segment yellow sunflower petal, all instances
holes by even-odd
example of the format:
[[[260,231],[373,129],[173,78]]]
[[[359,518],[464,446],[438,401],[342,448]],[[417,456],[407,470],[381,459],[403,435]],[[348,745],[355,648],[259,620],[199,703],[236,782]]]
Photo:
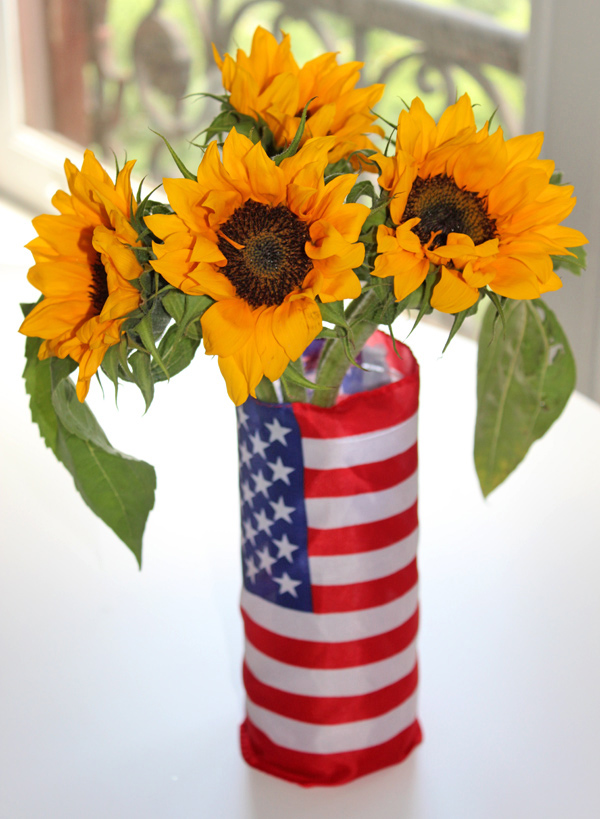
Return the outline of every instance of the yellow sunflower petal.
[[[441,274],[440,280],[433,289],[431,300],[431,306],[441,312],[454,314],[471,307],[477,300],[479,296],[479,290],[466,283],[459,273],[442,266],[440,270]]]
[[[289,358],[294,361],[298,359],[322,329],[322,322],[320,310],[312,299],[305,297],[285,302],[274,309],[272,321],[273,334]]]
[[[283,347],[276,339],[273,330],[273,315],[276,308],[270,307],[261,312],[256,323],[256,344],[261,363],[265,376],[273,382],[279,379],[286,368],[290,360]]]
[[[285,178],[282,170],[270,160],[261,144],[257,143],[248,153],[244,159],[244,163],[248,170],[249,184],[252,198],[256,201],[275,206],[282,202],[285,198]]]
[[[207,354],[227,357],[238,351],[241,347],[245,345],[254,331],[258,314],[249,307],[244,301],[237,299],[230,299],[213,303],[203,314],[201,318],[204,344]]]

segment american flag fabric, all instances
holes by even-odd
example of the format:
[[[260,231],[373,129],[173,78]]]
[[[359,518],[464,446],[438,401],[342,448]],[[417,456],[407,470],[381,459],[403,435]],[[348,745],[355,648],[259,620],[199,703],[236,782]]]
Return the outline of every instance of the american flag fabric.
[[[241,729],[242,752],[249,765],[302,785],[337,785],[403,760],[422,739],[416,715],[418,602],[417,595],[417,451],[418,365],[407,347],[397,344],[397,356],[388,337],[378,334],[377,340],[397,380],[382,387],[346,396],[333,408],[325,409],[306,404],[265,404],[250,398],[238,411],[243,581],[241,604],[245,633],[244,679],[247,715]]]

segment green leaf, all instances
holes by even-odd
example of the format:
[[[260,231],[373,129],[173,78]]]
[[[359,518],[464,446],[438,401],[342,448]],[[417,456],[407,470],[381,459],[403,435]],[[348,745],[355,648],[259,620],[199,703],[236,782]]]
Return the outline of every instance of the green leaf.
[[[284,392],[288,394],[291,392],[290,385],[294,385],[301,388],[313,390],[318,389],[318,385],[306,378],[302,372],[298,362],[290,362],[281,377],[282,384],[284,385]],[[304,400],[304,398],[292,398],[289,400]]]
[[[442,351],[443,354],[448,347],[452,340],[459,330],[467,317],[471,316],[476,314],[482,296],[481,291],[478,299],[472,306],[455,314],[453,324]]]
[[[170,377],[175,375],[187,367],[191,362],[200,344],[200,337],[196,338],[181,333],[181,328],[173,324],[162,339],[158,348],[161,358],[164,362]],[[162,369],[153,363],[151,369],[151,375],[154,382],[166,380]]]
[[[154,382],[150,355],[145,352],[140,350],[135,352],[130,356],[129,361],[132,370],[135,383],[140,390],[144,399],[146,411],[148,410],[152,402],[154,395]]]
[[[522,460],[533,442],[544,435],[563,410],[574,387],[576,378],[575,362],[567,339],[554,314],[540,299],[533,301],[511,301],[504,309],[506,328],[504,334],[494,332],[495,310],[487,309],[484,319],[479,342],[477,396],[478,400],[474,450],[475,464],[482,490],[485,497],[504,480]]]
[[[298,149],[304,132],[309,106],[314,99],[314,96],[306,104],[303,109],[297,131],[290,144],[284,151],[272,158],[277,166],[285,159],[295,155]]]
[[[156,131],[149,129],[155,134],[162,139],[183,176],[190,180],[197,181],[197,176],[187,169],[187,168],[165,137]]]
[[[37,357],[39,348],[41,344],[41,339],[33,338],[27,338],[25,347],[26,363],[23,374],[26,391],[30,398],[30,408],[33,422],[37,424],[42,438],[47,446],[56,454],[58,427],[58,423],[51,399],[52,390],[49,360],[40,361]]]
[[[419,310],[413,326],[410,331],[409,336],[416,328],[424,316],[425,315],[431,313],[433,310],[430,303],[431,296],[434,286],[438,280],[439,276],[438,268],[430,264],[430,272],[428,273],[422,286],[423,290]]]
[[[327,303],[319,302],[317,303],[320,310],[323,321],[348,329],[348,322],[345,315],[343,301],[337,301]]]
[[[165,294],[162,301],[164,308],[167,312],[178,324],[183,321],[186,305],[186,297],[184,293],[176,289],[172,289]]]
[[[379,226],[385,222],[387,214],[387,202],[379,205],[371,210],[371,212],[364,223],[362,229],[362,235],[368,232],[373,228]]]
[[[132,551],[141,567],[143,534],[148,515],[154,505],[156,479],[153,467],[143,461],[139,461],[116,451],[103,448],[70,433],[61,425],[58,436],[58,456],[73,476],[76,487],[85,502],[95,514],[103,520]]]
[[[319,333],[316,338],[319,339],[336,339],[340,338],[339,331],[334,329],[323,327]]]
[[[265,376],[263,377],[257,386],[255,391],[257,400],[266,403],[278,403],[279,401],[278,397],[272,382]]]
[[[186,295],[184,309],[182,317],[176,322],[182,326],[183,330],[187,330],[188,326],[202,315],[214,301],[208,296],[201,295],[199,296]]]
[[[135,327],[135,329],[146,349],[150,353],[156,362],[163,371],[167,379],[170,377],[167,369],[156,346],[155,342],[151,315],[147,314]]]
[[[374,188],[373,183],[367,180],[356,182],[348,195],[346,201],[350,203],[355,203],[362,196],[368,196],[373,204],[376,199],[375,189]]]
[[[554,270],[564,269],[575,275],[581,275],[582,271],[585,270],[587,262],[587,255],[584,247],[577,247],[569,249],[573,256],[551,256]]]
[[[118,345],[113,345],[108,349],[103,358],[101,367],[103,372],[106,374],[113,384],[115,388],[115,402],[118,394],[119,378],[119,352]]]
[[[68,375],[78,365],[70,359],[51,358],[40,361],[37,357],[40,339],[27,339],[26,350],[27,360],[24,375],[26,391],[29,395],[33,422],[37,423],[45,443],[72,474],[76,487],[89,507],[111,528],[132,551],[141,566],[142,538],[148,515],[153,507],[156,478],[152,466],[123,454],[113,448],[87,405],[78,401],[75,388]]]

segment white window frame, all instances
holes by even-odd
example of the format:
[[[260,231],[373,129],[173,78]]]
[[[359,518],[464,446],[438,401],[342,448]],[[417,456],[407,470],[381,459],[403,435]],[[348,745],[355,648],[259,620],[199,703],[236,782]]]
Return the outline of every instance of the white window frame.
[[[589,238],[587,271],[579,278],[564,271],[562,289],[543,298],[555,310],[573,348],[578,368],[578,389],[600,402],[600,151],[598,145],[600,130],[600,108],[597,103],[600,68],[600,50],[597,43],[600,30],[600,4],[594,0],[532,0],[532,21],[525,77],[527,93],[525,132],[545,131],[544,155],[553,159],[567,182],[575,186],[577,204],[568,224],[581,230]]]
[[[0,115],[0,192],[8,198],[23,205],[34,212],[49,211],[51,198],[58,188],[64,187],[64,161],[67,156],[76,164],[80,164],[83,154],[82,147],[57,134],[45,133],[26,125],[19,34],[18,0],[3,0],[0,4]]]

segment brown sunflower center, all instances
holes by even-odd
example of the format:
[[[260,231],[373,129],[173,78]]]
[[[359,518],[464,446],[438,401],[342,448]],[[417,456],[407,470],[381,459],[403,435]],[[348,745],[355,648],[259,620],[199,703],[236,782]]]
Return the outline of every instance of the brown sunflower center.
[[[403,216],[403,221],[417,217],[421,220],[412,230],[424,245],[430,241],[432,233],[437,234],[429,247],[433,249],[446,244],[449,233],[459,233],[468,235],[476,245],[497,237],[496,223],[488,214],[485,200],[478,193],[459,188],[453,179],[443,174],[424,179],[417,177],[411,189]]]
[[[218,246],[227,260],[227,265],[221,270],[236,288],[236,294],[254,308],[264,305],[269,306],[281,304],[287,295],[301,285],[312,264],[305,251],[305,244],[310,238],[308,227],[294,214],[282,205],[273,207],[250,200],[238,208],[221,228]]]
[[[92,278],[92,282],[89,289],[90,300],[96,315],[100,314],[109,295],[108,288],[106,271],[101,259],[100,254],[96,254],[95,261],[91,264]]]

